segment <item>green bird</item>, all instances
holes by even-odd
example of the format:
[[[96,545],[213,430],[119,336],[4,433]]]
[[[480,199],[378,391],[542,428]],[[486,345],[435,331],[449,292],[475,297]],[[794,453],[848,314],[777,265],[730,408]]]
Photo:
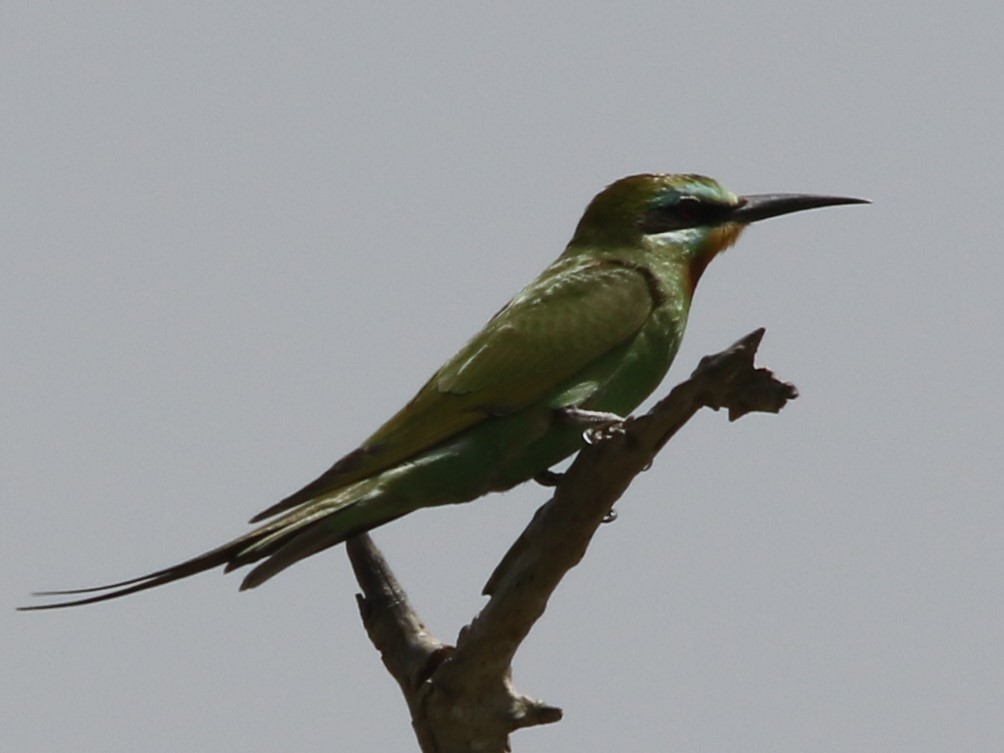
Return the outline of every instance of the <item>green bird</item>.
[[[95,588],[44,592],[38,595],[78,595],[72,600],[26,608],[45,609],[99,602],[162,585],[221,565],[227,571],[257,563],[243,580],[241,590],[255,587],[298,561],[420,508],[465,502],[535,478],[583,446],[583,428],[615,422],[635,409],[661,383],[681,343],[695,287],[710,260],[735,242],[748,224],[768,218],[818,207],[868,202],[854,198],[797,194],[736,195],[708,177],[691,174],[643,174],[621,178],[597,195],[588,205],[564,253],[507,304],[424,384],[414,398],[358,447],[309,484],[251,519],[260,525],[229,542],[184,562],[143,576]]]

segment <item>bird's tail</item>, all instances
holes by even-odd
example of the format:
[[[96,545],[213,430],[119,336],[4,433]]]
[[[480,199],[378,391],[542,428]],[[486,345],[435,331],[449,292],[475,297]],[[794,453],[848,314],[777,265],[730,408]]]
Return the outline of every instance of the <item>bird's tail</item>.
[[[255,587],[301,559],[342,542],[352,536],[390,521],[410,511],[410,506],[397,503],[381,490],[375,479],[369,479],[343,489],[330,498],[313,500],[223,545],[178,564],[137,577],[101,586],[81,589],[37,592],[32,595],[42,597],[65,596],[80,597],[47,604],[19,607],[23,611],[34,611],[89,604],[109,600],[155,587],[221,566],[225,572],[260,561],[242,581],[241,590]]]

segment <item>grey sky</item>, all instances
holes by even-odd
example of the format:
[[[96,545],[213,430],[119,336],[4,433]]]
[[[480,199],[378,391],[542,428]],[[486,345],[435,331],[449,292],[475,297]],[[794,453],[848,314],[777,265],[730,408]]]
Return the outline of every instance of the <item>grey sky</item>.
[[[439,364],[563,248],[587,200],[613,179],[638,171],[704,171],[738,192],[799,191],[869,196],[876,204],[806,213],[757,225],[705,275],[668,389],[707,354],[762,324],[769,328],[760,359],[803,393],[780,417],[700,415],[632,488],[517,657],[518,687],[566,709],[562,723],[516,735],[516,751],[989,751],[1004,739],[1004,551],[1002,369],[1001,133],[1004,129],[1004,6],[997,0],[964,4],[625,2],[608,3],[293,4],[6,3],[0,11],[0,461],[5,523],[0,533],[0,749],[17,752],[415,750],[404,704],[359,625],[350,570],[340,548],[311,559],[253,593],[238,594],[238,579],[214,573],[114,603],[62,613],[14,614],[32,589],[95,585],[170,564],[241,533],[245,520],[326,468],[398,408]],[[479,606],[482,582],[546,493],[532,486],[473,504],[411,515],[375,534],[432,629],[448,640]]]

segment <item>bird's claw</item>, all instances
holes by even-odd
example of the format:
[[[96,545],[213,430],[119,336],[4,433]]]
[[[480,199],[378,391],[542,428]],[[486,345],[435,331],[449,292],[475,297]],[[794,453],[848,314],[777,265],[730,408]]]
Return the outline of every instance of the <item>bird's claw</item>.
[[[613,413],[587,410],[571,406],[560,409],[559,415],[565,420],[584,427],[583,438],[587,444],[593,445],[617,435],[621,435],[625,433],[623,416]]]
[[[583,433],[583,440],[589,445],[595,445],[612,438],[616,436],[624,435],[626,432],[623,421],[617,421],[606,424],[587,428]]]

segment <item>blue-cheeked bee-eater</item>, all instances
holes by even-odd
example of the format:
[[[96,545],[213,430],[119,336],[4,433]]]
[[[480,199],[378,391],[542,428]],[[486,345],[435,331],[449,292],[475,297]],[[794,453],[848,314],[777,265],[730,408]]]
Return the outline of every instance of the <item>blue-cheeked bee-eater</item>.
[[[537,476],[582,447],[584,425],[629,414],[660,384],[680,346],[695,288],[709,261],[736,242],[745,227],[756,221],[813,208],[866,202],[853,198],[799,194],[735,195],[713,179],[693,174],[645,174],[626,177],[607,187],[590,202],[563,253],[504,307],[424,384],[413,399],[359,446],[310,483],[253,518],[254,529],[199,556],[143,576],[96,588],[42,593],[74,598],[25,608],[44,609],[97,602],[140,591],[221,566],[227,571],[254,564],[240,588],[253,588],[298,561],[420,508],[469,501],[491,492],[505,490]]]

